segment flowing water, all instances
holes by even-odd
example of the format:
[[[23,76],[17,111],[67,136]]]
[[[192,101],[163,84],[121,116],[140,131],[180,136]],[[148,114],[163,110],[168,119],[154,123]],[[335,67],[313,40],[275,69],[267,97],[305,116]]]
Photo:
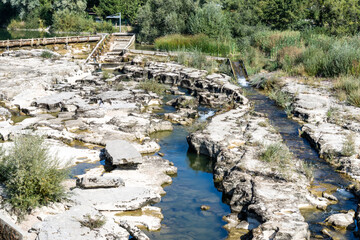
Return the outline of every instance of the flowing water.
[[[155,134],[151,137],[160,139],[161,152],[165,154],[164,158],[169,159],[178,169],[177,177],[173,177],[173,183],[165,188],[166,194],[156,206],[160,207],[164,216],[161,230],[157,232],[146,232],[151,239],[163,240],[178,239],[195,239],[199,240],[218,239],[225,239],[227,235],[227,231],[221,227],[226,224],[221,218],[231,212],[229,206],[222,202],[222,194],[216,190],[213,181],[212,167],[212,162],[209,157],[190,152],[186,138],[189,133],[186,127],[178,125],[174,125],[174,131]],[[202,107],[199,107],[200,119],[205,119],[215,113],[213,110]],[[173,112],[175,109],[169,106],[164,106],[163,111],[158,114],[160,115],[166,112]],[[200,208],[201,204],[210,206],[210,210],[204,212]]]

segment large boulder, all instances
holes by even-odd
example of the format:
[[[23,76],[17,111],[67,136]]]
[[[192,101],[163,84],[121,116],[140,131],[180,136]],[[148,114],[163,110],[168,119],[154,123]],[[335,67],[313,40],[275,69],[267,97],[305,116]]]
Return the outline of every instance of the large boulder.
[[[136,165],[141,163],[142,161],[142,157],[140,153],[128,142],[123,140],[114,140],[112,141],[108,141],[106,145],[105,151],[106,161],[112,165]]]

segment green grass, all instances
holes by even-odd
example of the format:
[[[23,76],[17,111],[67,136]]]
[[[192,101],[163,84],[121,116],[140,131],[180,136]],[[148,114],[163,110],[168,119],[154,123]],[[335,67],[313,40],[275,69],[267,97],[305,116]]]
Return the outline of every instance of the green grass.
[[[140,89],[146,90],[144,91],[148,92],[152,92],[157,94],[160,95],[164,94],[166,89],[164,85],[160,83],[159,84],[156,80],[152,79],[153,80],[146,80],[142,82],[141,81],[138,87]]]
[[[227,56],[232,53],[235,53],[236,49],[236,45],[233,41],[229,40],[218,40],[214,39],[202,34],[194,35],[183,35],[176,34],[172,35],[167,35],[163,37],[157,38],[155,41],[155,46],[157,49],[169,51],[177,51],[180,49],[188,51],[193,51],[195,50],[215,56]]]
[[[65,192],[61,182],[67,178],[68,174],[67,170],[61,170],[55,157],[50,155],[47,146],[44,144],[43,139],[37,136],[23,136],[15,138],[14,146],[6,152],[0,149],[0,181],[5,185],[8,198],[6,199],[12,206],[16,214],[21,216],[35,208],[55,201],[59,201],[65,196]]]

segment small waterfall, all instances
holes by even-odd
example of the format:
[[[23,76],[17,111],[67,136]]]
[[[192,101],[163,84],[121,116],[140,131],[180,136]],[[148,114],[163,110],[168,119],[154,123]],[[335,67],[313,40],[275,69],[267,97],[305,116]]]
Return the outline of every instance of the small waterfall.
[[[206,121],[209,117],[211,117],[215,115],[215,111],[211,110],[207,112],[200,112],[199,115],[199,121],[202,122]]]
[[[236,61],[232,61],[228,60],[230,61],[231,68],[234,76],[238,81],[239,84],[244,87],[248,86],[248,82],[246,81],[247,77],[248,76],[246,71],[245,66],[242,60]]]

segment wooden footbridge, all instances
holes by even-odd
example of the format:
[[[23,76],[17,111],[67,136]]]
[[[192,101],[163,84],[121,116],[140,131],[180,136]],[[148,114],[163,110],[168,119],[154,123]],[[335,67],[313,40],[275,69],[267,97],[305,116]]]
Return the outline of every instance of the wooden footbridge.
[[[62,37],[42,38],[22,39],[8,40],[4,40],[0,41],[0,48],[9,48],[7,49],[14,47],[32,47],[48,45],[55,44],[67,44],[74,43],[91,42],[95,42],[100,40],[101,39],[101,35],[93,35],[89,36],[78,36]]]
[[[129,33],[115,33],[111,34],[104,34],[84,36],[53,37],[49,38],[38,38],[26,39],[4,40],[0,41],[0,49],[2,48],[9,49],[15,47],[34,47],[50,45],[59,44],[85,43],[88,42],[98,42],[97,44],[86,60],[86,62],[99,62],[101,55],[105,53],[105,49],[108,56],[118,56],[123,54],[129,50],[129,48],[135,44],[135,34]],[[109,44],[109,50],[105,47]]]

